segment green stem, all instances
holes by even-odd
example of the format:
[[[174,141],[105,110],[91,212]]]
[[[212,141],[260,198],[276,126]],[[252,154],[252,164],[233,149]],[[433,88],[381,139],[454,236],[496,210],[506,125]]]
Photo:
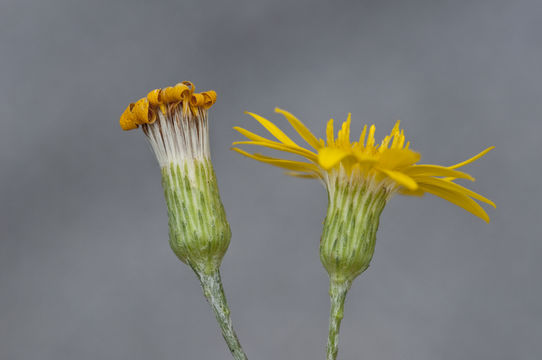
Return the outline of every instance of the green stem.
[[[247,357],[243,350],[233,327],[230,315],[230,310],[228,306],[222,284],[219,270],[218,269],[208,275],[202,272],[195,272],[200,280],[204,295],[213,309],[215,316],[220,327],[224,338],[235,360],[247,360]]]
[[[351,281],[348,280],[340,281],[330,279],[330,290],[329,290],[331,305],[329,323],[329,331],[327,347],[327,360],[334,360],[337,358],[338,348],[338,341],[340,326],[344,313],[344,304],[347,293],[351,285]]]

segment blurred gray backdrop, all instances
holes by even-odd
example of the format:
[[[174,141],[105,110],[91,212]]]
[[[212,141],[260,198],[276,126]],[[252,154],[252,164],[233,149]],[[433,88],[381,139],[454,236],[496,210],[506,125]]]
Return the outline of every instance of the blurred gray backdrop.
[[[328,319],[327,276],[318,259],[318,244],[327,201],[324,189],[317,182],[285,177],[280,170],[242,157],[228,150],[232,141],[241,138],[231,128],[237,124],[262,133],[262,129],[242,111],[255,111],[285,126],[285,120],[272,112],[276,105],[295,113],[321,136],[330,116],[339,121],[353,113],[353,133],[359,133],[363,123],[376,123],[379,138],[400,118],[413,145],[428,163],[453,164],[493,144],[497,149],[468,169],[478,180],[472,187],[496,201],[498,209],[489,208],[490,225],[439,198],[393,198],[383,213],[373,265],[356,281],[348,298],[340,345],[339,359],[542,359],[542,254],[541,225],[542,3],[538,1],[254,1],[250,2],[65,0],[1,0],[0,11],[0,359],[230,359],[229,354],[193,274],[168,248],[167,219],[158,166],[141,131],[122,132],[117,120],[126,106],[152,89],[191,79],[199,89],[216,89],[220,98],[211,112],[212,157],[234,237],[223,264],[223,277],[237,330],[250,359],[323,359]]]

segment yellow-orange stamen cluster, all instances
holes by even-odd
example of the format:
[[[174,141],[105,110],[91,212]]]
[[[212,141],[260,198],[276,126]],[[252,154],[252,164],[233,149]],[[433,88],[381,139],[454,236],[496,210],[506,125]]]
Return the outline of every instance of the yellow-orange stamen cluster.
[[[212,90],[199,93],[195,93],[195,87],[190,81],[184,81],[172,87],[168,87],[161,89],[156,89],[149,92],[147,96],[129,105],[120,117],[120,125],[123,130],[130,130],[138,128],[139,125],[154,123],[157,117],[157,112],[160,111],[165,114],[169,111],[171,111],[180,106],[185,110],[191,109],[193,111],[198,108],[209,109],[216,101],[216,92]]]

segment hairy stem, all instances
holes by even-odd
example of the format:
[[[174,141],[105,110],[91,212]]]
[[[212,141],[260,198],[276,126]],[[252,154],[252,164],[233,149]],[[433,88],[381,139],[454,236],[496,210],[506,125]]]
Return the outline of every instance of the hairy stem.
[[[351,285],[351,281],[347,280],[342,281],[338,281],[331,279],[330,282],[330,287],[329,291],[331,304],[329,323],[329,331],[327,347],[327,360],[334,360],[337,358],[338,348],[338,342],[341,320],[342,322],[344,311],[344,304],[347,293]]]
[[[219,270],[218,269],[210,274],[206,274],[202,272],[195,272],[200,280],[204,295],[213,309],[215,316],[220,327],[224,338],[235,360],[247,360],[247,356],[244,352],[236,334],[233,328],[229,309],[222,284]]]

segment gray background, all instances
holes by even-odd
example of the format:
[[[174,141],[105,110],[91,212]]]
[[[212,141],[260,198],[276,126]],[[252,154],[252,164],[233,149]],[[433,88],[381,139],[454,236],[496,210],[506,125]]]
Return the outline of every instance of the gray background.
[[[192,79],[199,89],[216,89],[220,98],[211,111],[212,156],[234,237],[223,264],[223,275],[235,325],[251,359],[323,359],[328,317],[327,276],[318,259],[318,244],[326,203],[325,192],[317,182],[285,177],[280,170],[243,158],[227,149],[239,137],[231,128],[236,124],[264,133],[243,111],[253,110],[287,126],[272,110],[278,105],[296,114],[321,136],[329,116],[342,121],[350,110],[353,114],[353,133],[359,133],[362,123],[376,123],[380,139],[400,117],[414,146],[428,163],[453,164],[493,144],[498,148],[468,170],[479,180],[471,187],[496,201],[498,209],[487,209],[493,221],[489,225],[441,199],[394,197],[383,213],[373,265],[355,283],[347,301],[340,346],[340,359],[542,359],[541,215],[542,5],[539,1],[379,1],[321,3],[278,1],[210,4],[202,1],[4,0],[0,3],[0,359],[229,359],[229,355],[193,274],[174,257],[167,244],[167,219],[157,163],[140,131],[122,132],[117,121],[125,106],[153,89]]]

